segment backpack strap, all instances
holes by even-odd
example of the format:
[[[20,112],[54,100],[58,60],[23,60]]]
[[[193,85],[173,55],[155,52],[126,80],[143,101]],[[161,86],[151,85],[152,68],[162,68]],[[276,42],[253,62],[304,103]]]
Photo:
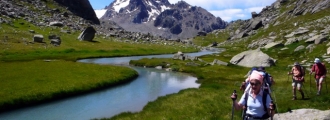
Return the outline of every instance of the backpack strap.
[[[264,91],[263,90],[262,103],[263,101],[264,112],[265,110],[267,114],[267,109],[266,102],[268,93]]]
[[[244,101],[245,99],[246,103],[244,106],[246,108],[243,109],[242,116],[243,120],[245,120],[247,108],[247,105],[248,101],[247,103],[248,96],[249,91],[247,91],[246,93],[245,91]]]

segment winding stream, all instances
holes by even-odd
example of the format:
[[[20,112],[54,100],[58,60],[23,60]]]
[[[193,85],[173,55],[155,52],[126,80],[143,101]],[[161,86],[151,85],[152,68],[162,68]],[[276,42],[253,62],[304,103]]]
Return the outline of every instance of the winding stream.
[[[183,89],[192,88],[197,88],[200,86],[195,81],[198,79],[182,73],[170,72],[149,68],[136,67],[128,66],[128,62],[131,60],[135,60],[143,58],[169,58],[173,56],[173,54],[169,54],[165,55],[137,56],[129,57],[85,59],[77,61],[78,62],[101,64],[117,64],[124,65],[136,70],[140,74],[137,78],[131,82],[104,90],[60,100],[31,107],[25,108],[3,113],[0,114],[0,120],[85,120],[95,118],[102,118],[106,117],[108,118],[120,113],[128,111],[135,112],[139,111],[150,101],[154,101],[160,96],[164,96],[168,94],[176,93]],[[215,53],[210,51],[202,51],[200,52],[187,54],[191,56],[198,56]]]

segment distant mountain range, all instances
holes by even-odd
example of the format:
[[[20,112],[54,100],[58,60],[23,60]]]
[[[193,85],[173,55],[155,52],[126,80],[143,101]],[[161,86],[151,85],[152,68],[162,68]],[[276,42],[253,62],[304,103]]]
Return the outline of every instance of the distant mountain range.
[[[198,33],[202,32],[207,33],[217,29],[223,29],[229,24],[220,18],[213,15],[204,9],[196,6],[192,6],[182,0],[175,4],[171,4],[166,0],[114,0],[110,5],[106,6],[104,10],[95,10],[98,17],[103,21],[109,20],[114,22],[123,28],[128,31],[146,33],[150,33],[156,36],[160,36],[164,38],[171,39],[183,39],[195,37]]]

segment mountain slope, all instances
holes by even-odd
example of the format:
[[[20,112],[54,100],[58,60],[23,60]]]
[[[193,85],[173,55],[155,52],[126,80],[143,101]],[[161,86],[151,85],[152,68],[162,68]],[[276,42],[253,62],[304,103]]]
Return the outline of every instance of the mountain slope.
[[[107,11],[101,19],[104,20],[109,20],[113,21],[119,25],[126,30],[135,32],[150,33],[156,36],[161,36],[165,38],[171,39],[182,38],[191,38],[196,36],[198,32],[210,32],[217,29],[222,29],[226,27],[227,23],[220,18],[217,18],[204,9],[196,6],[191,6],[185,2],[181,1],[175,4],[171,4],[166,0],[116,0],[107,7],[106,6]]]

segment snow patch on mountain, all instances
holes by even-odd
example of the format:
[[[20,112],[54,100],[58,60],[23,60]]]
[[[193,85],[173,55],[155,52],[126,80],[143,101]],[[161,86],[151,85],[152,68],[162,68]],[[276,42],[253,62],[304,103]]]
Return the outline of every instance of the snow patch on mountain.
[[[159,11],[155,9],[151,9],[150,13],[148,10],[149,17],[148,20],[148,22],[152,20],[153,22],[160,13]]]
[[[100,9],[102,10],[94,10],[97,16],[97,18],[101,18],[106,12],[108,10],[104,9]]]
[[[116,0],[116,1],[113,5],[113,7],[118,14],[120,10],[120,9],[125,7],[129,5],[130,0]]]
[[[162,12],[168,9],[172,9],[171,8],[164,5],[162,5],[161,8],[161,12]]]

